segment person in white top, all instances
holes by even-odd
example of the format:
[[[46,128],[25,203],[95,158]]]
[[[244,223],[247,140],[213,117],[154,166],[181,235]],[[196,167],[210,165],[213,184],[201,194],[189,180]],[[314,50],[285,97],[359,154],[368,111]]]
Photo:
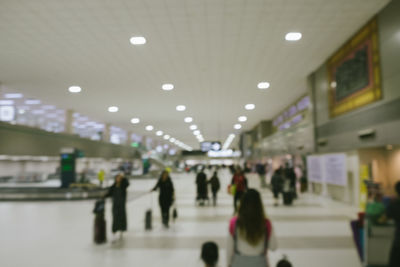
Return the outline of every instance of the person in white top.
[[[254,189],[249,189],[243,196],[241,200],[238,215],[232,218],[230,222],[228,239],[227,244],[227,263],[229,267],[238,267],[242,266],[249,267],[262,267],[269,266],[267,250],[277,250],[277,242],[271,222],[265,215],[264,209],[259,192]]]

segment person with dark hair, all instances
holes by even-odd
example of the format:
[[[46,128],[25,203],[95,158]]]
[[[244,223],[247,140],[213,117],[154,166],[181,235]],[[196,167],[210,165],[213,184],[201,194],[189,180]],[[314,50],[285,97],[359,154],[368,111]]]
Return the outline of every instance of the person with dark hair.
[[[391,251],[390,254],[389,267],[399,267],[400,265],[400,181],[398,181],[395,185],[395,190],[397,194],[397,198],[389,204],[388,208],[387,209],[387,217],[394,220],[396,225],[396,229]]]
[[[234,267],[247,266],[258,266],[262,267],[269,266],[268,259],[267,250],[275,250],[277,246],[276,238],[274,232],[271,222],[265,215],[264,208],[259,192],[254,189],[249,189],[242,197],[239,209],[238,216],[233,217],[230,222],[227,249],[227,258],[228,266]]]
[[[215,267],[217,264],[219,258],[218,245],[214,242],[211,241],[207,242],[202,245],[201,254],[201,258],[205,264],[205,267]]]
[[[274,206],[278,206],[279,202],[279,195],[282,193],[284,181],[282,175],[282,168],[278,168],[274,173],[271,179],[271,186],[274,198]]]
[[[283,171],[283,175],[286,181],[289,185],[289,189],[295,199],[296,197],[297,199],[296,183],[297,178],[293,168],[287,163],[286,164],[285,168]]]
[[[285,259],[280,260],[277,264],[276,267],[292,267],[292,264],[288,261]]]
[[[105,197],[111,197],[113,202],[112,207],[113,222],[112,223],[112,231],[114,235],[113,242],[118,241],[115,235],[119,230],[120,234],[119,238],[122,239],[122,233],[127,230],[127,222],[126,207],[127,187],[129,186],[129,182],[122,173],[115,176],[115,181],[106,194]]]
[[[207,177],[205,173],[204,172],[204,166],[197,175],[196,178],[197,191],[196,202],[198,202],[201,204],[199,205],[204,205],[204,201],[208,200],[207,180]]]
[[[232,193],[234,197],[234,211],[236,212],[237,210],[238,202],[246,191],[248,186],[248,182],[246,177],[244,175],[240,167],[237,167],[231,181],[231,187],[235,188],[234,189]]]
[[[213,205],[216,206],[217,202],[217,194],[220,188],[220,182],[217,173],[217,171],[214,171],[213,175],[209,181],[207,182],[210,183],[211,187],[212,194],[213,198]]]
[[[169,220],[170,208],[173,203],[174,199],[174,187],[168,171],[164,170],[161,175],[157,183],[153,189],[151,190],[155,192],[158,188],[160,190],[159,197],[159,203],[161,211],[163,225],[167,228],[169,227]]]

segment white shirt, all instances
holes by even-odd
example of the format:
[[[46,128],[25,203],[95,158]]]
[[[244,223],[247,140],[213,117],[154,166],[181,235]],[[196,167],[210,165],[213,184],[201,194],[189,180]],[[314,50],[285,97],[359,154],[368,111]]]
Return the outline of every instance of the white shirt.
[[[238,228],[237,237],[237,249],[242,255],[257,256],[263,254],[265,242],[262,238],[259,243],[254,246],[248,243],[240,233]],[[231,266],[233,258],[235,252],[234,247],[234,239],[232,235],[228,232],[227,247],[226,251],[227,253],[227,262],[228,266]],[[271,231],[268,243],[268,250],[275,251],[277,248],[277,240],[274,231],[274,229],[271,224]],[[268,261],[268,257],[266,252],[267,263]]]

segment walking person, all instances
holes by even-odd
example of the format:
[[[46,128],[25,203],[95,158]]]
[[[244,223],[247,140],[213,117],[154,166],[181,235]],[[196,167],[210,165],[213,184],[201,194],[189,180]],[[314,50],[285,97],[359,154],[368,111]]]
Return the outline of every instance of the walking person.
[[[262,267],[269,266],[267,250],[276,250],[277,246],[277,242],[271,222],[265,215],[264,209],[259,192],[253,189],[249,189],[243,196],[240,204],[238,215],[234,217],[230,220],[228,241],[227,246],[227,262],[229,267],[240,267],[245,266]]]
[[[217,173],[217,171],[214,171],[213,175],[209,181],[207,182],[211,184],[211,188],[213,199],[213,206],[216,206],[217,202],[217,194],[220,189],[220,182]]]
[[[274,173],[271,179],[271,185],[274,198],[274,206],[278,206],[279,204],[279,195],[282,193],[284,180],[283,181],[282,172],[282,168],[278,168]]]
[[[397,199],[390,203],[387,209],[387,217],[394,220],[396,225],[396,229],[394,238],[390,254],[389,266],[387,267],[396,267],[400,266],[400,181],[396,183],[395,188],[397,195]]]
[[[196,177],[197,193],[196,201],[202,206],[206,200],[208,200],[207,178],[206,174],[204,172],[204,166],[197,175]]]
[[[122,239],[123,232],[127,230],[127,221],[126,206],[127,188],[129,185],[129,181],[125,178],[123,174],[118,174],[115,178],[113,185],[109,189],[105,197],[112,197],[112,212],[113,220],[112,224],[113,242],[117,241],[116,233],[120,231],[119,239]]]
[[[100,187],[103,187],[103,185],[105,178],[105,173],[104,169],[101,169],[98,173],[98,175],[97,175]]]
[[[247,190],[248,184],[247,178],[244,175],[240,167],[237,167],[231,181],[231,186],[235,187],[234,188],[234,193],[233,191],[234,199],[234,210],[236,213],[237,209],[238,201],[240,200],[242,196],[245,192]]]
[[[263,188],[267,187],[266,180],[266,165],[261,162],[260,162],[256,164],[256,172],[258,173],[260,180],[260,187]]]
[[[289,189],[293,197],[293,198],[297,198],[296,184],[297,180],[296,175],[293,168],[288,165],[290,164],[287,163],[283,174],[285,178],[289,185]]]
[[[173,203],[174,199],[174,187],[168,171],[164,170],[161,175],[157,183],[153,189],[150,191],[154,191],[159,190],[159,203],[161,211],[162,221],[163,224],[167,229],[169,226],[170,208]]]

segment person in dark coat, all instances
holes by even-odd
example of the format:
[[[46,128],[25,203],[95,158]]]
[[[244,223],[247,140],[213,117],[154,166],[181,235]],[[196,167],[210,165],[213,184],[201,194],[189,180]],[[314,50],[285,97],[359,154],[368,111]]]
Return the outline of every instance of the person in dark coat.
[[[282,175],[282,168],[278,168],[274,173],[271,179],[271,184],[272,190],[274,197],[274,206],[278,206],[279,200],[279,196],[281,193],[283,189],[283,185],[284,181]]]
[[[113,222],[112,223],[112,231],[114,235],[119,231],[120,233],[120,239],[122,239],[122,233],[127,230],[127,222],[126,207],[127,187],[129,186],[129,182],[122,174],[118,174],[115,178],[114,184],[109,188],[108,192],[104,197],[111,197],[113,202],[112,207]],[[114,238],[114,242],[117,240]]]
[[[169,220],[170,208],[173,203],[174,199],[174,187],[171,179],[169,175],[168,171],[164,170],[161,175],[156,185],[155,186],[151,191],[155,191],[159,189],[160,193],[159,194],[159,204],[161,209],[162,221],[163,225],[168,228],[169,226]]]
[[[216,206],[217,202],[217,194],[220,188],[220,182],[217,173],[217,171],[214,171],[212,178],[207,182],[211,185],[211,189],[213,197],[213,205]]]
[[[207,180],[206,174],[204,172],[204,167],[197,175],[196,179],[197,191],[197,196],[196,200],[199,201],[200,201],[200,205],[203,205],[205,200],[208,200]]]
[[[395,188],[396,192],[398,196],[394,201],[390,203],[387,209],[387,217],[394,220],[395,221],[396,229],[394,238],[390,254],[390,258],[388,267],[396,267],[400,266],[400,181],[396,183]]]
[[[286,166],[284,170],[284,174],[283,174],[286,180],[289,182],[290,186],[290,190],[295,198],[297,198],[296,181],[296,175],[293,168],[291,168],[287,163]]]

